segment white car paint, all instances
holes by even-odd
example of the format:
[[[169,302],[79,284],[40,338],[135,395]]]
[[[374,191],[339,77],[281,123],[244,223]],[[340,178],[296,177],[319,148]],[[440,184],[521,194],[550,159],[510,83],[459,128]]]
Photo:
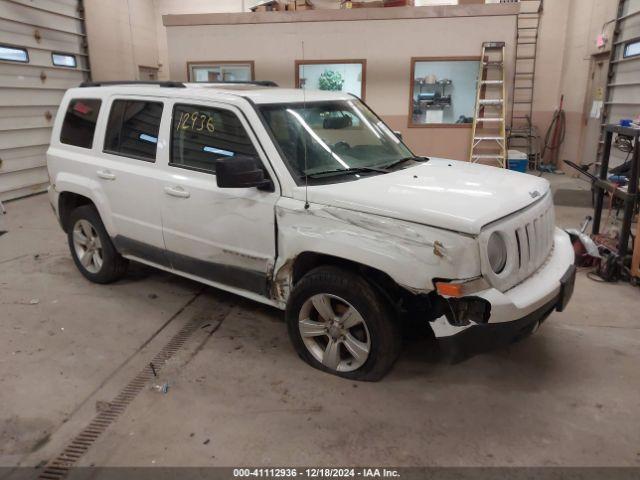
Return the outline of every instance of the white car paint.
[[[505,280],[491,275],[486,266],[486,236],[496,228],[512,239],[515,231],[536,220],[540,209],[552,209],[548,182],[539,178],[496,168],[434,158],[426,163],[390,173],[342,183],[302,187],[296,184],[252,104],[354,99],[346,94],[244,86],[190,85],[186,88],[163,88],[155,86],[119,86],[71,89],[67,92],[58,111],[47,156],[51,185],[49,192],[52,205],[59,215],[59,195],[68,191],[88,197],[96,206],[111,238],[124,236],[164,251],[177,252],[202,261],[263,273],[270,280],[271,290],[260,294],[238,285],[177,268],[173,265],[127,253],[129,258],[283,309],[292,287],[292,265],[298,255],[307,251],[352,260],[382,272],[412,294],[426,294],[434,290],[434,279],[466,280],[482,277],[488,280],[487,289],[473,294],[492,303],[491,323],[520,319],[553,297],[560,291],[560,278],[574,259],[567,235],[548,222],[540,235],[546,235],[548,250],[539,254],[540,263],[523,275],[521,269]],[[238,114],[276,187],[274,193],[252,189],[219,189],[213,176],[169,166],[169,135],[172,107],[175,102],[224,107]],[[136,162],[101,151],[110,102],[117,97],[154,99],[165,103],[155,163]],[[62,121],[70,98],[102,98],[103,104],[92,149],[86,149],[61,144],[59,140]],[[456,332],[441,318],[431,324],[438,337]],[[509,242],[509,255],[514,255],[515,242]]]
[[[308,191],[309,200],[314,203],[333,206],[446,229],[474,235],[479,234],[483,226],[530,205],[536,197],[544,195],[549,189],[549,183],[541,178],[498,168],[488,168],[479,164],[435,158],[430,158],[429,162],[410,168],[382,175],[365,178],[357,181],[310,187]],[[297,189],[295,198],[304,199],[304,189]]]

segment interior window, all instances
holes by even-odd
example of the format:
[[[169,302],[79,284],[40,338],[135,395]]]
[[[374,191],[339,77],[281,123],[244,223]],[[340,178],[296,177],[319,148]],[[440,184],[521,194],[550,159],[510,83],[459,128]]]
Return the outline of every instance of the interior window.
[[[235,63],[189,64],[189,81],[194,82],[210,82],[233,81],[249,81],[253,80],[253,66],[251,62],[243,63],[239,62]]]
[[[215,173],[215,161],[220,158],[242,155],[258,156],[256,150],[237,116],[232,112],[226,110],[190,105],[175,105],[173,115],[171,142],[172,146],[171,155],[171,165]]]
[[[349,63],[341,61],[322,63],[314,61],[302,61],[298,62],[296,76],[296,84],[298,88],[313,90],[338,91],[346,92],[354,95],[360,98],[364,98],[365,82],[365,60],[359,60],[353,63]]]
[[[468,124],[472,123],[475,108],[476,84],[479,68],[479,60],[419,60],[413,59],[412,64],[413,77],[411,86],[412,96],[410,118],[412,126],[428,124]]]
[[[110,153],[148,161],[155,161],[156,150],[163,105],[161,102],[156,102],[132,100],[115,100],[112,105],[105,135],[104,151]]]
[[[97,99],[75,99],[70,101],[65,116],[60,135],[60,142],[62,143],[90,149],[92,145],[98,116],[101,104],[101,100]]]

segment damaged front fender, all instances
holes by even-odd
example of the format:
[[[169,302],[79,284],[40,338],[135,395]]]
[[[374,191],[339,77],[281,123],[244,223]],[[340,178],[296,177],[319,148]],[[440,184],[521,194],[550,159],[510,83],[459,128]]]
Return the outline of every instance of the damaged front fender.
[[[384,272],[400,286],[414,293],[425,293],[433,290],[433,280],[437,278],[461,279],[475,277],[480,274],[479,247],[475,237],[432,227],[362,212],[314,204],[305,209],[303,202],[289,198],[281,198],[276,207],[276,217],[278,236],[278,259],[276,264],[273,288],[274,297],[285,302],[290,290],[293,267],[296,257],[304,252],[312,252],[349,260]]]

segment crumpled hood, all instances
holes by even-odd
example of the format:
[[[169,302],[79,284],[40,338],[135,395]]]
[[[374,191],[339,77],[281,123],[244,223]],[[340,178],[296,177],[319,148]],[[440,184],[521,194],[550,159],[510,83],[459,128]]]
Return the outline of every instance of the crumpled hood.
[[[546,194],[550,185],[545,179],[504,169],[465,162],[435,158],[431,158],[428,162],[390,173],[365,177],[359,180],[326,185],[311,186],[308,190],[309,202],[364,212],[470,234],[478,234],[483,226],[530,205]]]

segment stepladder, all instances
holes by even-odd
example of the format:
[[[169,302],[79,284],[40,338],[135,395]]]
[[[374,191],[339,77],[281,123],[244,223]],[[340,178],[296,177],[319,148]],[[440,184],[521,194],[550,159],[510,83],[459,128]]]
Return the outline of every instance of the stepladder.
[[[471,162],[507,168],[507,151],[505,121],[505,72],[504,68],[505,42],[483,42],[482,47],[482,53],[479,68],[474,116],[472,125],[470,154],[469,158]]]

